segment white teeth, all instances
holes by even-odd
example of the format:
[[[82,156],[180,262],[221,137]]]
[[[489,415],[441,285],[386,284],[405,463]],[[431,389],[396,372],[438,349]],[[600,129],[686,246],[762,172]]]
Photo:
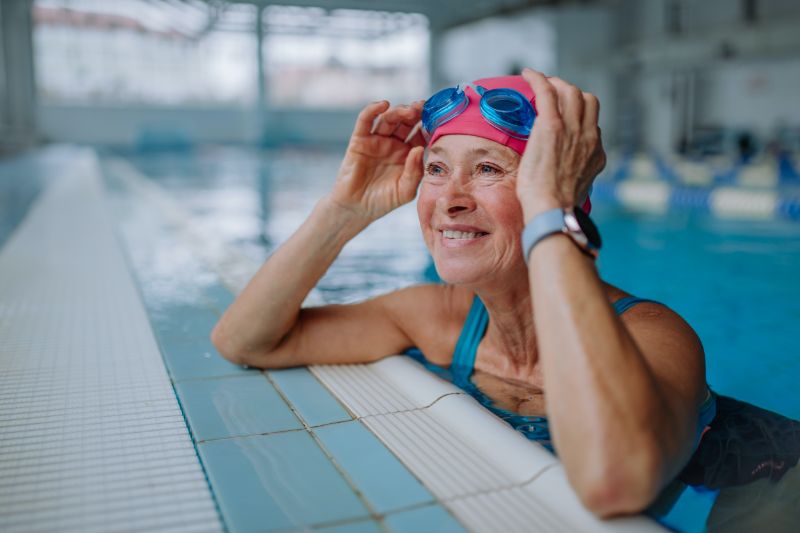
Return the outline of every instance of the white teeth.
[[[451,239],[472,239],[485,234],[486,233],[466,232],[457,231],[449,230],[443,230],[443,234],[444,238]]]

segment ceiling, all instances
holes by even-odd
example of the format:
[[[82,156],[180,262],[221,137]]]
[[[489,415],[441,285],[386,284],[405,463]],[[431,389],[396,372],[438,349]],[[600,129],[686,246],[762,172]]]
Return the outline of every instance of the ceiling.
[[[205,0],[206,3],[220,7],[227,3],[244,3],[264,6],[273,5],[315,7],[331,10],[336,9],[351,9],[396,12],[421,13],[427,16],[433,29],[446,29],[483,19],[489,16],[508,15],[529,8],[577,3],[584,4],[592,3],[592,0],[573,1],[563,0],[281,0],[277,1],[259,0]]]

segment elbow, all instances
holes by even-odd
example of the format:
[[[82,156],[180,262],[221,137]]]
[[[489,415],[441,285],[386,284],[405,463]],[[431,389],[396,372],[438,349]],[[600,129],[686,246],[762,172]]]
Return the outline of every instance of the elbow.
[[[601,465],[596,468],[590,468],[591,472],[578,478],[574,485],[577,494],[585,507],[599,518],[608,518],[639,513],[645,510],[657,497],[659,489],[659,472],[654,454],[639,454],[641,457],[631,457],[611,464]]]
[[[248,364],[243,355],[231,342],[228,336],[225,333],[221,320],[215,326],[211,332],[210,339],[212,343],[220,355],[227,360],[235,364],[240,365]]]
[[[236,341],[234,336],[226,331],[225,325],[221,319],[211,331],[210,340],[221,356],[233,364],[262,369],[268,369],[283,368],[290,365],[285,360],[283,350],[264,348],[253,348]]]
[[[210,340],[216,349],[222,357],[234,364],[260,368],[264,368],[262,358],[256,357],[252,353],[248,353],[243,347],[237,345],[225,331],[224,326],[221,321],[216,324],[211,333]]]

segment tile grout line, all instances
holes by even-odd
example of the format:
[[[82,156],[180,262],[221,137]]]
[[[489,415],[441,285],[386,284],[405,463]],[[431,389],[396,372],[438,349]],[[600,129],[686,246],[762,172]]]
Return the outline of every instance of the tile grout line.
[[[548,465],[547,465],[531,477],[524,481],[501,487],[489,489],[470,492],[448,498],[443,498],[441,502],[453,502],[478,496],[516,489],[521,489],[532,483],[544,474],[552,469],[557,467],[559,463],[553,463]]]
[[[373,507],[361,490],[357,487],[355,483],[339,464],[328,449],[323,444],[304,418],[298,411],[279,386],[274,381],[267,371],[261,371],[268,381],[275,389],[281,398],[287,405],[298,420],[303,424],[304,428],[296,431],[306,431],[343,479],[354,493],[364,505],[369,514],[369,518],[375,520],[383,531],[390,533],[383,523],[381,516]],[[354,420],[337,422],[339,424],[352,421]]]
[[[446,501],[433,492],[430,488],[419,476],[417,472],[404,462],[388,444],[369,424],[363,423],[363,426],[374,435],[377,440],[390,452],[420,484],[428,490],[434,498],[434,504],[440,504],[443,509],[449,514],[454,521],[462,526],[467,531],[472,530],[458,518],[455,513],[450,507],[446,505]],[[373,417],[384,416],[392,414],[405,413],[417,411],[424,412],[443,398],[447,396],[465,394],[462,392],[456,391],[445,394],[437,398],[428,405],[418,408],[387,413],[376,414],[360,416],[351,410],[349,406],[344,403],[327,384],[324,380],[319,377],[313,366],[309,368],[310,372],[318,382],[328,390],[332,396],[344,404],[347,408],[360,423],[362,419]]]
[[[201,468],[211,497],[218,515],[220,524],[226,533],[230,532],[228,525],[210,478],[208,470],[199,451],[198,442],[191,427],[180,395],[165,359],[163,349],[155,334],[149,309],[146,305],[137,270],[128,250],[126,240],[120,231],[118,219],[109,213],[109,217],[115,222],[112,229],[116,240],[121,250],[123,257],[131,275],[135,281],[135,285],[139,301],[147,314],[150,329],[160,353],[163,365],[169,376],[171,387],[193,446],[195,456]],[[102,182],[104,196],[108,199],[108,193],[105,187],[105,178]],[[107,179],[107,172],[101,172],[102,176]]]

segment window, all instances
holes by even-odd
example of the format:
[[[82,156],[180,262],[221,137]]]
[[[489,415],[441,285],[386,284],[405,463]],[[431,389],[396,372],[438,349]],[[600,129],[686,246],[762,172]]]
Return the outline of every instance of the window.
[[[427,18],[419,14],[350,10],[331,10],[273,5],[265,8],[263,18],[265,35],[264,52],[268,99],[274,107],[331,108],[346,108],[359,107],[372,100],[387,99],[394,103],[408,102],[426,97],[428,89],[428,50],[429,34]]]
[[[256,9],[253,5],[202,2],[198,0],[186,0],[182,2],[151,2],[140,0],[36,0],[33,6],[36,78],[40,101],[52,103],[185,105],[251,105],[256,96],[256,42],[254,32]]]

